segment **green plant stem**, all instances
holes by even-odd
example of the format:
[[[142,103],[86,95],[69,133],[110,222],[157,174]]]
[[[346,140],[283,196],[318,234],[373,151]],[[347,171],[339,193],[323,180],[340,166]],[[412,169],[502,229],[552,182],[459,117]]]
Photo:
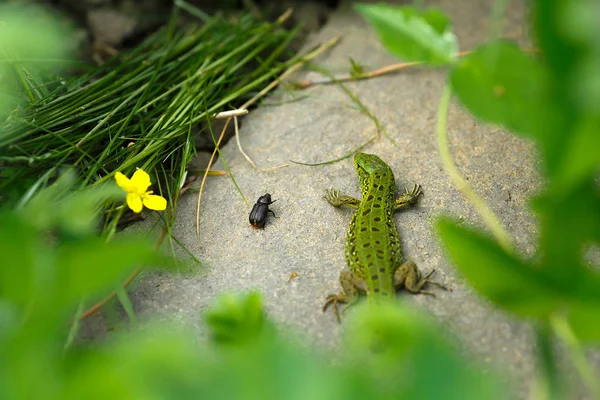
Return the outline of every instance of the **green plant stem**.
[[[377,139],[377,136],[374,136],[368,140],[355,149],[348,153],[336,159],[330,160],[324,162],[312,163],[306,163],[290,160],[289,161],[295,164],[307,166],[316,166],[332,164],[341,161],[350,157],[358,152],[376,139]]]
[[[552,344],[552,339],[551,332],[548,326],[537,326],[535,330],[536,348],[541,376],[538,382],[537,392],[534,398],[538,400],[557,400],[561,399],[561,388],[557,366],[557,362]]]
[[[490,28],[488,36],[488,41],[492,41],[496,40],[501,36],[504,22],[504,18],[509,1],[510,0],[495,0],[493,4],[492,9],[490,21]]]
[[[119,284],[116,288],[115,291],[119,300],[129,319],[132,324],[137,324],[137,320],[135,314],[131,301],[128,294],[123,286]]]
[[[378,119],[360,100],[353,92],[349,90],[347,86],[340,81],[335,78],[335,76],[325,69],[314,65],[310,65],[310,68],[328,77],[331,81],[339,86],[352,100],[358,107],[360,111],[367,115],[374,123],[376,127],[378,133],[381,132],[385,135],[396,148],[400,149],[396,142],[390,136],[384,126],[380,123]]]
[[[600,382],[597,377],[600,376],[589,363],[581,345],[571,328],[564,314],[554,313],[550,319],[550,323],[556,335],[565,343],[566,343],[570,350],[569,354],[575,367],[578,371],[583,381],[588,388],[593,398],[600,399]]]
[[[451,155],[448,144],[447,131],[447,118],[452,91],[450,86],[446,84],[440,100],[437,117],[437,139],[440,156],[445,169],[457,187],[463,195],[474,207],[494,236],[502,248],[508,252],[512,252],[512,243],[510,237],[503,227],[498,219],[483,200],[479,197],[465,179],[461,175],[456,166]]]
[[[83,314],[84,308],[84,300],[82,299],[79,304],[77,310],[73,319],[73,322],[69,330],[68,336],[63,349],[65,352],[69,349],[76,337],[79,331],[81,315]]]

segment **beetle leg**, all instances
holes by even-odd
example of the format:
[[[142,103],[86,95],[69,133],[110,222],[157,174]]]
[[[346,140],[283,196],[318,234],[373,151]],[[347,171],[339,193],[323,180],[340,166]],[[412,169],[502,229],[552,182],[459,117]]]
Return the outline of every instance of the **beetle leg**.
[[[275,218],[280,218],[278,217],[277,217],[273,211],[269,209],[268,212],[272,213]]]

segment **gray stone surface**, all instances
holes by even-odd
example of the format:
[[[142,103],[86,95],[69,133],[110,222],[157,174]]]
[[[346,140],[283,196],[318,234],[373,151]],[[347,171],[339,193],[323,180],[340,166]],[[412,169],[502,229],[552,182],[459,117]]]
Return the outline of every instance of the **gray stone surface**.
[[[229,177],[209,177],[202,200],[200,244],[195,237],[196,193],[188,193],[179,201],[174,235],[206,265],[202,272],[191,274],[146,273],[133,289],[132,299],[139,316],[153,316],[194,325],[203,333],[199,314],[220,292],[261,291],[270,317],[301,334],[308,342],[330,347],[337,345],[341,329],[331,313],[324,314],[320,311],[327,294],[339,291],[338,274],[345,266],[343,243],[352,211],[330,207],[321,197],[330,186],[359,197],[358,183],[351,159],[330,165],[311,167],[295,165],[269,172],[257,171],[243,158],[233,140],[223,148],[223,154],[247,200],[245,204]],[[526,397],[534,374],[530,327],[492,308],[465,285],[442,252],[432,227],[436,216],[447,213],[480,225],[480,218],[451,183],[437,153],[435,130],[437,104],[445,79],[445,71],[415,68],[369,80],[346,84],[379,119],[399,147],[382,137],[364,150],[378,155],[393,168],[399,189],[420,182],[425,194],[417,207],[395,215],[406,258],[414,260],[422,270],[436,269],[435,278],[452,288],[453,292],[437,292],[437,298],[400,293],[400,299],[429,313],[460,338],[465,348],[490,365],[507,372],[521,397]],[[314,87],[303,92],[304,99],[275,106],[257,108],[243,122],[240,139],[246,151],[262,167],[286,164],[290,159],[309,163],[333,159],[351,151],[376,132],[373,124],[336,85]],[[460,170],[509,230],[522,254],[533,254],[536,232],[534,219],[527,211],[526,199],[540,188],[533,145],[494,126],[481,124],[454,103],[449,116],[450,146]],[[349,71],[349,56],[371,69],[399,62],[387,54],[365,22],[346,4],[332,14],[328,23],[307,45],[323,42],[339,34],[344,40],[316,63],[338,72]],[[468,1],[440,0],[425,3],[442,7],[453,19],[462,49],[470,49],[485,40],[492,1]],[[250,228],[247,216],[255,200],[267,191],[277,200],[271,207],[279,218],[270,218],[264,231]],[[504,35],[527,44],[526,10],[521,2],[511,2]],[[272,104],[290,97],[283,92],[266,99]],[[303,72],[293,79],[315,78],[319,74]],[[97,319],[89,322],[88,329],[99,323]],[[299,276],[287,283],[293,271]]]

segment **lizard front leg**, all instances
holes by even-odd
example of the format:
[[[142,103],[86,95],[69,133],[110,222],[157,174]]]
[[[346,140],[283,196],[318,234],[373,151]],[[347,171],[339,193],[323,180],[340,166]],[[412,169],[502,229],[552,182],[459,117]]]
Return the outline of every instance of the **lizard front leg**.
[[[350,196],[344,195],[340,195],[339,191],[334,189],[329,189],[326,193],[324,197],[332,206],[338,207],[344,204],[354,209],[357,209],[361,201],[357,199]]]
[[[348,307],[359,299],[359,292],[367,292],[367,284],[361,277],[350,271],[342,271],[340,274],[340,283],[342,287],[342,291],[337,294],[331,294],[327,296],[326,301],[323,307],[323,311],[324,313],[331,304],[338,323],[341,322],[338,307],[338,303],[346,303]]]
[[[404,193],[395,200],[394,211],[396,211],[400,209],[414,204],[418,201],[418,196],[422,195],[421,186],[416,183],[413,188],[410,192],[405,187]]]
[[[433,293],[422,289],[425,284],[429,283],[437,286],[445,290],[449,290],[445,286],[437,282],[430,280],[429,277],[433,274],[435,270],[431,271],[422,277],[415,263],[411,261],[407,261],[400,266],[396,271],[393,278],[394,287],[397,289],[404,287],[410,292],[414,294],[427,294],[436,297]]]

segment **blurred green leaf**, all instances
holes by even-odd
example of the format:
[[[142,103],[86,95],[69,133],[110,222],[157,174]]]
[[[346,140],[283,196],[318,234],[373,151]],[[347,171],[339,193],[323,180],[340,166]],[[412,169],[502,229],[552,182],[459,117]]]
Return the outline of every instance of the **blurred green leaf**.
[[[596,344],[600,342],[600,307],[598,304],[588,303],[575,303],[568,313],[567,318],[571,328],[579,340],[585,342],[596,343]]]
[[[437,229],[451,259],[472,287],[498,305],[518,315],[546,319],[553,313],[567,311],[575,332],[583,340],[599,340],[600,319],[594,317],[590,319],[590,325],[586,326],[583,322],[591,311],[600,309],[600,274],[580,264],[578,258],[555,260],[556,253],[542,255],[542,266],[537,269],[515,257],[506,253],[494,242],[474,230],[460,226],[456,222],[442,217],[437,224]],[[557,265],[553,268],[546,262],[549,258]]]
[[[243,343],[256,340],[261,334],[264,327],[264,319],[262,301],[260,294],[255,293],[241,295],[225,294],[221,295],[213,306],[205,314],[205,319],[211,330],[211,333],[214,340],[221,343]]]
[[[549,160],[551,176],[555,180],[556,190],[569,191],[569,185],[578,185],[582,179],[589,178],[597,171],[600,160],[600,115],[600,75],[597,70],[600,63],[600,47],[597,40],[600,29],[596,21],[600,7],[597,1],[583,0],[576,2],[538,2],[536,9],[537,31],[544,52],[544,56],[556,78],[554,82],[556,94],[555,99],[564,115],[571,123],[561,130],[560,139],[549,143],[549,139],[543,138]]]
[[[562,279],[564,285],[576,278],[576,273],[583,268],[581,259],[585,245],[595,240],[600,241],[600,190],[592,180],[588,179],[588,181],[573,187],[568,192],[549,189],[535,198],[531,203],[531,207],[538,215],[540,230],[540,246],[539,255],[543,266]]]
[[[552,127],[553,119],[560,115],[548,99],[548,90],[547,75],[542,66],[530,56],[524,53],[514,44],[507,42],[496,42],[481,46],[471,54],[464,57],[450,73],[450,78],[453,89],[460,101],[476,116],[485,121],[500,124],[522,135],[538,137],[545,135],[549,127]]]
[[[600,13],[600,3],[596,0],[581,0],[574,2],[565,2],[561,22],[559,27],[564,35],[564,40],[569,42],[578,49],[578,57],[571,61],[575,62],[571,85],[572,97],[574,102],[587,113],[600,118],[600,75],[597,70],[600,63],[600,46],[597,41],[600,36],[600,25],[597,20]]]
[[[63,233],[75,237],[96,232],[96,224],[99,218],[102,205],[110,200],[116,200],[124,198],[124,193],[115,183],[111,182],[98,186],[94,186],[75,191],[76,176],[73,170],[67,170],[62,172],[56,181],[33,195],[30,200],[24,202],[22,212],[29,221],[41,231],[55,226]]]
[[[59,19],[41,7],[32,5],[24,6],[9,5],[3,4],[0,8],[0,120],[4,120],[24,99],[24,94],[28,94],[30,100],[42,98],[47,93],[47,89],[40,85],[41,80],[37,80],[44,69],[55,68],[66,65],[69,52],[75,49],[72,31],[69,21]]]
[[[71,28],[66,20],[61,21],[54,15],[40,7],[27,6],[3,5],[0,9],[0,20],[2,24],[0,28],[0,54],[5,67],[7,60],[22,58],[31,58],[40,60],[44,58],[55,59],[64,58],[72,47],[69,41],[72,36],[70,32]],[[31,29],[32,25],[36,29]]]
[[[58,223],[62,230],[67,233],[74,236],[86,234],[95,231],[99,219],[105,203],[112,200],[119,200],[124,199],[125,193],[115,183],[111,182],[97,187],[90,187],[69,195],[57,205],[57,213]]]
[[[348,321],[347,340],[341,351],[342,361],[333,366],[328,359],[317,356],[287,338],[281,338],[274,331],[270,331],[264,340],[247,342],[253,346],[238,347],[236,351],[219,352],[216,358],[221,362],[212,362],[216,369],[201,373],[202,392],[212,398],[265,399],[293,398],[304,399],[353,399],[376,398],[453,399],[506,398],[504,393],[491,374],[483,374],[452,347],[437,335],[438,328],[424,322],[421,316],[395,306],[370,308],[366,305],[358,308]],[[240,307],[234,307],[234,314],[238,315]],[[427,384],[434,380],[436,385]],[[222,304],[223,298],[216,301]]]
[[[334,366],[323,357],[319,357],[306,347],[277,336],[270,336],[264,340],[250,341],[248,345],[220,352],[210,361],[213,367],[202,369],[198,381],[202,384],[197,393],[205,394],[207,398],[232,399],[311,399],[320,400],[365,399],[359,395],[365,392],[364,384],[361,390],[353,390],[354,382],[347,377],[342,369]],[[360,369],[365,375],[371,372]]]
[[[449,19],[440,10],[430,9],[423,11],[410,7],[400,7],[381,4],[370,5],[366,4],[356,4],[355,7],[358,12],[369,21],[377,33],[384,47],[394,56],[411,61],[417,61],[432,65],[441,65],[452,64],[455,60],[458,47],[456,38],[452,32]]]
[[[505,390],[491,374],[484,374],[477,365],[466,358],[438,334],[441,329],[432,321],[428,321],[422,316],[406,307],[399,307],[393,304],[382,304],[375,307],[367,303],[357,307],[356,318],[352,320],[348,330],[345,354],[348,365],[360,365],[361,369],[372,373],[364,375],[363,380],[368,383],[373,393],[366,398],[372,398],[374,394],[380,398],[429,399],[503,399],[508,398]]]
[[[120,279],[130,270],[147,264],[160,263],[164,261],[155,251],[149,243],[139,240],[114,240],[107,244],[100,238],[89,238],[83,241],[76,241],[65,243],[58,248],[57,255],[58,268],[57,287],[60,296],[66,304],[71,305],[84,296],[88,295],[118,284]]]
[[[437,221],[437,230],[453,263],[472,287],[498,305],[518,315],[534,317],[546,317],[560,305],[564,300],[560,295],[560,287],[554,282],[542,275],[537,271],[517,258],[504,252],[499,245],[487,237],[471,229],[462,226],[450,219],[442,218]]]
[[[55,207],[69,192],[75,184],[76,180],[76,175],[75,171],[71,169],[61,171],[56,180],[47,186],[37,185],[32,185],[28,192],[22,197],[16,207],[17,210],[21,210],[27,207],[24,215],[29,217],[29,220],[39,229],[46,229],[55,223]],[[46,175],[50,174],[52,176],[46,176],[46,181],[55,176],[48,171]]]
[[[565,136],[565,144],[563,148],[558,151],[559,155],[555,169],[557,174],[552,185],[554,191],[566,192],[573,189],[583,181],[592,178],[597,171],[600,164],[600,118],[589,117],[581,119],[570,134]]]
[[[573,75],[579,58],[581,54],[581,47],[565,36],[565,28],[564,23],[565,17],[569,16],[567,9],[570,2],[566,1],[556,1],[536,0],[533,9],[533,22],[540,49],[542,51],[544,62],[549,68],[549,72],[553,75],[552,82],[556,95],[553,99],[560,101],[569,102],[572,81],[568,78]],[[580,25],[581,21],[574,21],[576,23]],[[585,12],[592,12],[589,9]]]
[[[202,356],[190,332],[180,329],[174,329],[152,324],[152,329],[138,330],[126,334],[122,333],[109,343],[99,346],[92,351],[75,350],[71,352],[67,364],[64,389],[60,398],[69,400],[84,399],[186,399],[197,398],[199,386],[197,382],[203,373],[202,367],[208,362]]]
[[[0,268],[0,298],[24,306],[38,299],[42,288],[37,277],[40,272],[53,269],[53,258],[45,244],[39,238],[35,229],[23,223],[17,216],[10,212],[4,210],[0,215],[0,254],[2,254],[2,260]]]
[[[535,3],[534,14],[535,29],[544,61],[552,78],[548,100],[554,103],[555,113],[544,113],[542,120],[556,113],[561,116],[561,120],[552,125],[539,138],[548,177],[566,190],[570,184],[577,185],[584,178],[594,173],[600,160],[595,149],[599,144],[600,129],[598,125],[600,121],[600,107],[597,100],[600,96],[600,76],[597,72],[600,64],[600,50],[597,39],[598,24],[588,24],[597,16],[598,2],[585,0],[577,2],[550,2],[539,0]]]

